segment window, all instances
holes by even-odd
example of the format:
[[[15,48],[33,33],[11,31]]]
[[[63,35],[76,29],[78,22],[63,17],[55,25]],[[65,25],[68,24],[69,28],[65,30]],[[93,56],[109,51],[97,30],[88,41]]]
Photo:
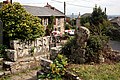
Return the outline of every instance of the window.
[[[61,27],[59,25],[58,30],[59,31],[61,32]]]
[[[47,18],[44,18],[44,25],[47,25]]]

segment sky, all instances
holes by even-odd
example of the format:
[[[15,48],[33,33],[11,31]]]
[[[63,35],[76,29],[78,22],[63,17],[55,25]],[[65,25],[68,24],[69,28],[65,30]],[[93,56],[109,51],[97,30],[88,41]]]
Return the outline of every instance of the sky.
[[[95,7],[95,5],[99,6],[103,9],[101,10],[104,10],[106,6],[107,14],[108,15],[120,15],[120,0],[13,0],[13,2],[18,2],[22,4],[22,5],[26,5],[39,6],[43,7],[44,6],[48,3],[59,10],[63,12],[64,12],[64,2],[66,2],[66,13],[67,15],[71,15],[73,13],[76,15],[78,15],[80,11],[80,13],[81,15],[85,13],[90,13],[92,12],[94,7]],[[2,1],[4,0],[0,0],[0,2]]]

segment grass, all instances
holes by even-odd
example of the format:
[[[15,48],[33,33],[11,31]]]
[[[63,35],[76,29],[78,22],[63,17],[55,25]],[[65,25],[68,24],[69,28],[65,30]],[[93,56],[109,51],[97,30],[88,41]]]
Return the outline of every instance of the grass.
[[[78,65],[74,64],[70,65],[71,66],[67,69],[69,70],[77,75],[83,80],[120,80],[120,63],[116,63],[114,64],[102,64],[98,65],[100,64],[94,65]]]

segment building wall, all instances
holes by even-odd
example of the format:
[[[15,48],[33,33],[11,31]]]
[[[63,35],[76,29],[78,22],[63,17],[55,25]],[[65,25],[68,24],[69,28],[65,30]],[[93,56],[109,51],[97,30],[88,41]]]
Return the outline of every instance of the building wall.
[[[55,18],[54,30],[57,29],[57,31],[61,31],[59,32],[64,33],[64,18],[58,17],[60,18]],[[45,30],[48,25],[49,19],[47,18],[41,18],[42,22],[42,24],[45,28]]]
[[[56,18],[56,25],[54,25],[54,30],[56,27],[57,31],[61,31],[59,32],[64,33],[64,18]]]

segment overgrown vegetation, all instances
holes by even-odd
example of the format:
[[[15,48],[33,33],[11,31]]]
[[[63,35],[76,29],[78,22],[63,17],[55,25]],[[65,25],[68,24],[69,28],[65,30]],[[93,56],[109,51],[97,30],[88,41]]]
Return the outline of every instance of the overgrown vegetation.
[[[98,63],[100,62],[100,58],[104,56],[103,55],[102,51],[104,47],[104,45],[105,47],[108,42],[109,38],[106,36],[100,36],[96,35],[98,36],[94,35],[92,37],[91,35],[87,42],[86,52],[85,56],[86,54],[85,58],[87,59],[85,59],[87,63],[93,62]]]
[[[18,39],[25,40],[33,40],[39,37],[44,35],[44,27],[40,24],[41,20],[37,17],[35,17],[26,11],[23,7],[23,6],[18,3],[15,3],[11,4],[10,3],[3,5],[3,6],[0,10],[0,17],[3,23],[4,35],[4,40],[14,40]]]
[[[0,58],[5,58],[6,57],[6,53],[5,50],[7,47],[3,45],[0,44]]]
[[[81,22],[80,22],[82,26],[84,26],[88,28],[90,30],[91,34],[96,35],[106,35],[107,30],[108,30],[111,25],[109,21],[107,19],[106,11],[101,11],[103,10],[99,7],[95,6],[95,8],[93,8],[93,12],[92,12],[91,16],[85,16],[84,18],[84,15],[81,19]]]
[[[39,75],[38,78],[41,79],[46,79],[44,78],[55,80],[62,80],[62,78],[65,74],[67,63],[67,58],[62,55],[58,54],[58,55],[55,60],[54,60],[52,64],[50,64],[50,68],[49,72],[48,72],[44,74]]]
[[[112,27],[108,29],[106,34],[110,37],[111,41],[112,40],[120,41],[120,28]]]
[[[74,37],[72,37],[68,39],[67,43],[65,45],[63,45],[62,50],[61,50],[62,52],[61,53],[64,54],[67,57],[69,62],[73,62],[75,60],[73,59],[75,56],[74,57],[72,57],[72,52],[71,52],[71,48],[76,46],[76,42]],[[76,55],[76,56],[78,56]]]
[[[68,70],[74,73],[79,76],[82,80],[120,80],[120,73],[119,75],[120,69],[120,63],[116,63],[114,64],[108,64],[94,65],[81,65],[73,64],[69,66]]]
[[[85,52],[85,57],[83,57],[85,61],[82,62],[88,63],[92,62],[99,63],[100,61],[100,57],[103,56],[103,52],[102,52],[104,48],[107,44],[109,40],[109,38],[110,37],[106,36],[107,30],[109,28],[110,24],[108,20],[107,21],[107,16],[104,10],[103,12],[100,7],[95,6],[95,8],[93,8],[93,12],[92,12],[91,16],[85,17],[87,18],[82,18],[81,22],[83,26],[87,27],[90,31],[90,36],[87,42],[87,46],[83,49],[87,50]],[[81,57],[79,53],[78,56],[75,52],[73,55],[72,50],[76,50],[78,46],[77,46],[75,37],[74,39],[70,39],[64,46],[62,49],[62,53],[66,55],[68,58],[70,62],[78,63],[78,61],[79,60],[80,63],[83,59],[82,60],[79,58],[77,57]],[[79,59],[77,60],[75,59]]]

